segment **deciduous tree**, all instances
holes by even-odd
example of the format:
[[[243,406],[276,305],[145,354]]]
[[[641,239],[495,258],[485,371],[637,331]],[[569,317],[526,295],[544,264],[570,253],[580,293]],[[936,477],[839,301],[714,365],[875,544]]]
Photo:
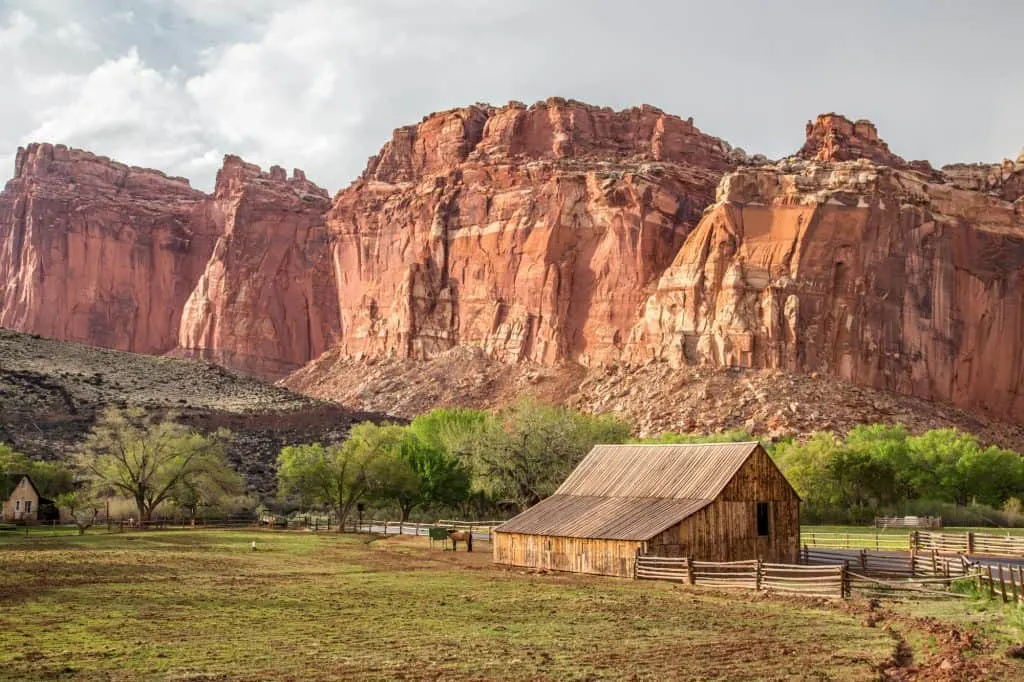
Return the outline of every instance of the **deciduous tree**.
[[[78,459],[79,467],[99,486],[105,486],[134,500],[142,521],[150,521],[154,511],[160,504],[173,498],[176,492],[192,487],[214,487],[237,480],[225,456],[225,448],[231,437],[231,433],[223,429],[211,434],[201,434],[168,418],[161,420],[135,409],[125,411],[109,410],[100,417],[81,447]]]

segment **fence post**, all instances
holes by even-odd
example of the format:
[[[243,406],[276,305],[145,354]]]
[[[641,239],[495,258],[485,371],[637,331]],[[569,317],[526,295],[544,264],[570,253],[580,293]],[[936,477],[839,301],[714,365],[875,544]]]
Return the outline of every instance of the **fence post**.
[[[806,542],[803,547],[803,562],[805,565],[809,565],[809,550]]]
[[[755,571],[755,591],[761,591],[762,587],[763,571],[763,561],[761,557],[759,557],[756,564]]]
[[[910,550],[916,550],[920,548],[919,537],[919,531],[915,530],[911,532],[909,537],[910,545]]]
[[[988,565],[987,568],[988,577],[989,593],[990,599],[995,597],[994,585],[994,581],[992,573],[992,569],[991,565]]]
[[[967,531],[967,551],[968,555],[974,555],[974,548],[975,540],[973,531]]]
[[[999,568],[1000,582],[1002,598],[1005,604],[1008,600],[1008,598],[1005,581],[1003,567],[1000,563]]]
[[[859,554],[860,560],[861,570],[867,573],[867,551],[862,549]]]
[[[916,577],[916,550],[912,548],[910,551],[910,563],[911,577]]]
[[[687,579],[687,583],[690,585],[695,585],[695,579],[693,563],[692,557],[686,557]]]
[[[844,561],[840,568],[840,587],[841,597],[845,599],[851,596],[851,589],[848,572],[848,561]]]

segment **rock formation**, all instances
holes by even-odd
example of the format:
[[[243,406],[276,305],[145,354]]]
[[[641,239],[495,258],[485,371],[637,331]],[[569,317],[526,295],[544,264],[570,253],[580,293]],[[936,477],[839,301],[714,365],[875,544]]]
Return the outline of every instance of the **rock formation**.
[[[222,231],[204,272],[184,306],[178,340],[178,354],[193,356],[261,376],[277,378],[297,368],[324,352],[337,340],[339,318],[335,284],[323,218],[331,202],[326,191],[307,180],[301,170],[295,170],[290,180],[282,167],[271,167],[269,174],[235,156],[228,156],[219,172],[212,201],[214,214],[222,221]]]
[[[1024,210],[998,197],[934,182],[922,173],[861,160],[831,163],[785,162],[776,167],[744,168],[724,177],[714,204],[663,275],[631,335],[625,358],[634,362],[660,358],[677,367],[692,364],[827,372],[850,382],[953,403],[1016,421],[1024,420],[1024,254]],[[887,147],[871,134],[865,137],[875,142],[869,157]],[[833,146],[831,152],[848,157],[848,151]]]
[[[449,358],[484,357],[487,363],[562,372],[557,393],[584,374],[625,366],[632,376],[660,376],[654,366],[677,372],[762,371],[827,376],[1024,423],[1024,173],[1024,156],[998,164],[955,165],[940,169],[893,154],[871,123],[826,113],[807,125],[807,141],[795,155],[774,164],[699,131],[691,122],[646,106],[617,112],[559,98],[535,104],[478,105],[432,114],[416,125],[399,129],[356,181],[332,199],[302,175],[274,167],[267,173],[229,155],[211,197],[179,180],[59,146],[34,145],[19,153],[15,177],[0,197],[0,324],[49,336],[144,352],[192,355],[269,378],[292,373],[286,385],[317,395],[353,397],[343,384],[373,366],[373,391],[386,390],[388,368]],[[482,378],[456,372],[480,397],[503,371],[491,369]],[[778,421],[773,410],[760,409],[749,418]],[[603,405],[619,404],[635,392],[601,399]],[[646,425],[669,423],[645,412]]]
[[[144,353],[164,353],[176,346],[180,313],[211,253],[217,230],[204,194],[190,187],[187,180],[168,177],[156,171],[135,168],[61,145],[35,144],[18,151],[14,176],[0,196],[0,325],[55,338]]]
[[[501,360],[552,363],[569,360],[585,364],[616,359],[646,291],[669,262],[713,196],[714,188],[729,166],[726,144],[697,130],[692,124],[648,106],[619,112],[555,98],[528,108],[514,103],[499,109],[477,106],[432,115],[417,126],[399,129],[357,182],[337,196],[327,222],[334,240],[334,259],[342,321],[341,349],[344,354],[427,358],[457,345],[481,348]]]

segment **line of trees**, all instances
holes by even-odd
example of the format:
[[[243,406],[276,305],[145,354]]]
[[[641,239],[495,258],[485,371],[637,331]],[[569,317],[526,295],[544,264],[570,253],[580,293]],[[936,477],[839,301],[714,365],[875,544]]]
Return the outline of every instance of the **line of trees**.
[[[551,494],[592,447],[599,443],[691,443],[753,440],[743,430],[709,435],[666,433],[643,440],[630,440],[630,424],[612,417],[587,415],[568,408],[525,401],[495,412],[470,409],[437,409],[420,416],[407,425],[362,423],[354,426],[345,442],[299,444],[283,448],[277,459],[278,492],[274,507],[280,510],[328,510],[344,523],[361,502],[404,520],[436,514],[454,514],[477,518],[525,509]],[[981,444],[975,436],[953,429],[937,429],[913,436],[902,426],[867,425],[854,428],[845,437],[819,432],[802,441],[764,442],[766,449],[802,497],[805,522],[864,522],[879,514],[940,514],[952,523],[1009,525],[1024,523],[1024,461],[1017,452]],[[114,494],[132,501],[141,521],[149,521],[160,508],[195,518],[203,509],[222,509],[228,505],[253,507],[254,501],[246,498],[244,481],[227,460],[226,449],[233,436],[228,431],[201,434],[167,416],[161,420],[138,410],[104,412],[80,447],[72,470],[56,463],[34,461],[0,444],[0,473],[29,473],[43,496],[53,498],[82,531],[94,522],[104,501]]]
[[[495,513],[496,508],[524,509],[551,494],[577,463],[595,444],[624,442],[629,436],[629,425],[613,418],[587,415],[567,408],[524,401],[497,413],[468,409],[439,409],[416,418],[408,425],[362,423],[353,427],[348,441],[331,447],[317,443],[285,447],[278,457],[278,494],[298,508],[327,507],[344,523],[360,501],[395,510],[403,522],[419,509],[451,510],[469,517]]]

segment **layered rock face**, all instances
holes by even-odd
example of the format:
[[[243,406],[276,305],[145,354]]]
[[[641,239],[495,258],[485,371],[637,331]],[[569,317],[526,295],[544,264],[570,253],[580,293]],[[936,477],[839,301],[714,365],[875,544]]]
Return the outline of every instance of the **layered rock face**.
[[[0,196],[0,325],[52,337],[143,353],[163,353],[175,347],[181,309],[199,277],[213,247],[217,228],[204,194],[190,187],[187,180],[113,162],[106,158],[58,145],[34,144],[18,152],[14,176]]]
[[[586,364],[617,359],[645,292],[670,261],[708,203],[723,172],[730,168],[727,145],[698,131],[691,123],[649,107],[617,112],[562,100],[552,100],[529,107],[513,103],[503,108],[470,107],[428,117],[420,125],[397,130],[391,142],[369,164],[361,180],[339,194],[327,219],[332,236],[342,324],[341,354],[427,358],[457,345],[481,348],[499,360],[553,363],[569,360]]]
[[[256,375],[277,378],[297,368],[324,352],[337,340],[339,321],[335,283],[323,218],[331,202],[326,191],[307,180],[297,168],[290,179],[277,165],[267,173],[235,156],[228,156],[218,174],[212,207],[224,226],[202,275],[183,308],[177,353],[201,358]]]
[[[744,168],[724,177],[714,204],[660,280],[631,336],[625,358],[635,362],[658,358],[676,366],[699,364],[830,373],[855,383],[952,403],[1017,421],[1024,419],[1024,238],[1024,202],[1011,203],[997,196],[932,181],[927,174],[864,161],[821,163],[792,160],[774,167]],[[839,150],[837,157],[855,156],[856,149]]]
[[[704,373],[731,368],[827,375],[1024,423],[1024,160],[935,168],[893,154],[871,123],[827,113],[807,125],[807,143],[794,156],[774,164],[702,133],[689,122],[647,106],[616,112],[556,98],[535,105],[473,106],[435,114],[398,131],[352,185],[331,198],[298,171],[262,170],[228,156],[211,197],[179,180],[59,146],[35,145],[19,154],[15,177],[0,197],[0,326],[128,350],[191,355],[273,379],[292,371],[287,385],[319,396],[352,396],[343,384],[375,367],[378,393],[388,386],[384,370],[470,355],[504,367],[546,365],[572,382],[581,374],[626,365],[631,376],[661,376],[652,366]],[[481,396],[491,383],[463,376]]]

